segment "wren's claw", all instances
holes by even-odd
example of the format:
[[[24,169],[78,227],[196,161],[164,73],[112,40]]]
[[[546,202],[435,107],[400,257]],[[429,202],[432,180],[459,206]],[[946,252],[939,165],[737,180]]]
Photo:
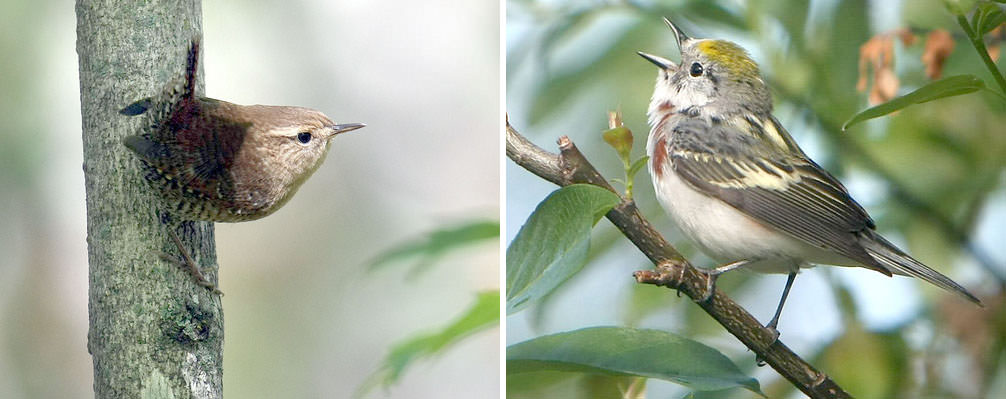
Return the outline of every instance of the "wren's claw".
[[[223,297],[223,293],[201,273],[200,269],[191,258],[174,231],[169,230],[170,235],[181,253],[183,259],[178,259],[171,255],[165,253],[161,253],[161,258],[176,264],[190,273],[197,284],[208,289],[213,293]]]
[[[188,272],[193,278],[195,283],[198,285],[206,288],[215,294],[223,296],[223,293],[211,282],[202,274],[198,266],[193,263],[186,262],[184,259],[180,259],[170,254],[161,251],[160,255],[161,259],[175,264],[182,269]]]

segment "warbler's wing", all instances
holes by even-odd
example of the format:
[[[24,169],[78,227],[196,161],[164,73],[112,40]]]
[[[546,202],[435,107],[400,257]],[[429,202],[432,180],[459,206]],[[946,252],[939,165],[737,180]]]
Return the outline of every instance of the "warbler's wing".
[[[672,158],[675,173],[701,192],[724,201],[744,213],[764,223],[817,247],[833,251],[887,275],[892,273],[872,258],[859,242],[859,235],[876,227],[864,209],[852,199],[842,184],[803,154],[784,130],[772,121],[766,121],[769,125],[749,129],[753,134],[744,133],[736,124],[727,124],[716,121],[711,123],[704,118],[688,118],[677,124],[667,150]],[[768,126],[773,130],[767,133],[763,129]]]

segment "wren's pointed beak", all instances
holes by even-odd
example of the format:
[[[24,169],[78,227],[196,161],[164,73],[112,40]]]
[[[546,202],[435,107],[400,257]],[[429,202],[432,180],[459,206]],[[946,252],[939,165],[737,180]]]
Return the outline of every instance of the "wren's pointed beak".
[[[676,67],[675,63],[671,61],[658,56],[642,52],[637,52],[640,56],[654,64],[660,68],[664,70]]]
[[[359,129],[366,126],[365,124],[361,123],[347,123],[345,124],[338,124],[330,126],[334,133],[331,135],[334,136],[343,133]]]
[[[682,44],[686,41],[690,39],[690,38],[668,19],[664,16],[663,20],[672,31],[674,33],[675,37],[679,50],[682,48]]]

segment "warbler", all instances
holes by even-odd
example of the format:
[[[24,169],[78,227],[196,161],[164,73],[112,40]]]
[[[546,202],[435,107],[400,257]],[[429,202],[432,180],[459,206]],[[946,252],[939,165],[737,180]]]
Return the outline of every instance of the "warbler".
[[[875,223],[835,177],[808,158],[772,113],[772,96],[755,63],[743,48],[726,40],[692,39],[665,18],[677,41],[681,56],[680,65],[656,55],[637,53],[660,68],[647,114],[651,129],[647,142],[648,166],[658,200],[685,235],[710,257],[728,263],[709,271],[705,301],[711,297],[717,275],[742,267],[764,273],[789,273],[776,313],[766,326],[776,332],[781,311],[799,269],[820,264],[868,268],[889,276],[894,274],[915,276],[981,305],[979,300],[956,282],[909,256],[875,231]]]

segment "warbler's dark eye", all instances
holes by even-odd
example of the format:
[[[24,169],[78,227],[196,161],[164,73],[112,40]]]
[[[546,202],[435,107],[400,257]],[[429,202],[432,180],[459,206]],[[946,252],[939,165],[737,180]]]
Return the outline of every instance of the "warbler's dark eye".
[[[303,144],[307,144],[311,141],[312,137],[312,134],[308,132],[300,132],[302,133],[298,133],[297,138],[298,141]]]
[[[702,65],[696,62],[691,65],[690,70],[690,74],[692,77],[696,77],[701,76],[703,72],[703,68]]]

